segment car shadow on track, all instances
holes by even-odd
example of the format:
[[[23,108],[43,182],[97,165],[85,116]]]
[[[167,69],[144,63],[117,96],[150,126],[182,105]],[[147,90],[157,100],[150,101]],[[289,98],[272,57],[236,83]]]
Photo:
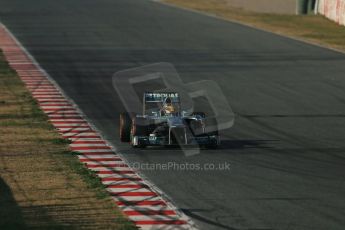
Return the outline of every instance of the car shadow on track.
[[[201,147],[193,146],[185,146],[182,148],[179,146],[154,146],[143,148],[135,148],[127,147],[127,150],[131,150],[129,151],[125,151],[131,153],[146,152],[146,153],[151,152],[163,151],[168,152],[183,152],[183,150],[188,150],[199,149],[201,153],[205,151],[205,153],[210,151],[215,152],[222,152],[225,150],[234,150],[257,149],[269,149],[273,148],[273,145],[271,145],[279,140],[222,140],[221,145],[216,148],[207,148],[200,146]]]
[[[273,148],[273,146],[271,145],[273,142],[277,142],[279,140],[222,140],[221,144],[218,149],[222,150],[223,149],[241,149],[264,148]]]

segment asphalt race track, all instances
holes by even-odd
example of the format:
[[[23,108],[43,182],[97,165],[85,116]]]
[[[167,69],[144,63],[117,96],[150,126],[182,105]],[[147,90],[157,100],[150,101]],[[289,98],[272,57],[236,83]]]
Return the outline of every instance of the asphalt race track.
[[[229,22],[145,0],[39,0],[35,1],[19,0],[0,0],[0,21],[8,27],[41,65],[76,103],[101,132],[113,143],[130,163],[161,163],[230,164],[230,170],[197,171],[193,170],[142,170],[143,174],[167,194],[202,229],[304,229],[344,229],[345,221],[345,55],[340,53]],[[200,154],[188,157],[179,149],[150,148],[143,150],[132,150],[125,144],[119,143],[118,128],[118,115],[124,108],[112,84],[112,76],[115,72],[158,62],[167,62],[175,65],[183,81],[187,83],[203,80],[212,80],[218,83],[236,115],[235,125],[231,129],[222,131],[223,144],[219,150],[202,150]],[[157,83],[146,83],[145,88],[155,88]]]

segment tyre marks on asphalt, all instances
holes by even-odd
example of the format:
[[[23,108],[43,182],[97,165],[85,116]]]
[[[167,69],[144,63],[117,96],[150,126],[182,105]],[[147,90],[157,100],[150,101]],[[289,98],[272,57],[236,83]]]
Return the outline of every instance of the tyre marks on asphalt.
[[[73,103],[69,100],[63,94],[44,72],[26,52],[4,26],[0,25],[0,47],[3,51],[6,58],[10,65],[18,74],[51,122],[60,134],[65,138],[71,141],[70,147],[72,151],[76,152],[79,159],[88,169],[93,171],[98,175],[112,197],[124,214],[138,226],[143,229],[194,229],[194,225],[185,215],[178,211],[175,206],[168,202],[122,160],[99,134],[86,120]]]

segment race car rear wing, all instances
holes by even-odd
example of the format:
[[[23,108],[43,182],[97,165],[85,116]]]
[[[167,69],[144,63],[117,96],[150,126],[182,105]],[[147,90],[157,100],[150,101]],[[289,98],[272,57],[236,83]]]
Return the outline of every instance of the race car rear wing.
[[[180,98],[178,93],[176,92],[145,92],[143,98],[143,112],[144,116],[149,111],[158,111],[161,107],[166,98],[170,98],[173,104],[175,104],[179,109],[180,107]]]

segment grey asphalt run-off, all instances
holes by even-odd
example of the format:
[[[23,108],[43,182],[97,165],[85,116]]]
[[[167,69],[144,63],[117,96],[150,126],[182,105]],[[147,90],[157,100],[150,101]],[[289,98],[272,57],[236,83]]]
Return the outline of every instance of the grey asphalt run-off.
[[[143,174],[167,194],[202,229],[314,229],[344,229],[345,225],[345,89],[345,55],[340,53],[230,22],[145,0],[57,0],[0,0],[0,19],[60,86],[77,104],[98,129],[119,149],[130,163],[210,163],[214,164],[229,163],[231,170],[216,171],[172,170],[142,170]],[[218,83],[236,115],[235,125],[230,129],[221,132],[223,143],[219,150],[203,150],[197,155],[188,158],[178,149],[149,148],[144,150],[131,150],[127,144],[119,143],[118,128],[118,116],[124,109],[112,83],[112,76],[115,72],[158,62],[167,62],[175,65],[183,81],[187,83],[203,80],[212,80]],[[155,82],[144,87],[154,88]]]

